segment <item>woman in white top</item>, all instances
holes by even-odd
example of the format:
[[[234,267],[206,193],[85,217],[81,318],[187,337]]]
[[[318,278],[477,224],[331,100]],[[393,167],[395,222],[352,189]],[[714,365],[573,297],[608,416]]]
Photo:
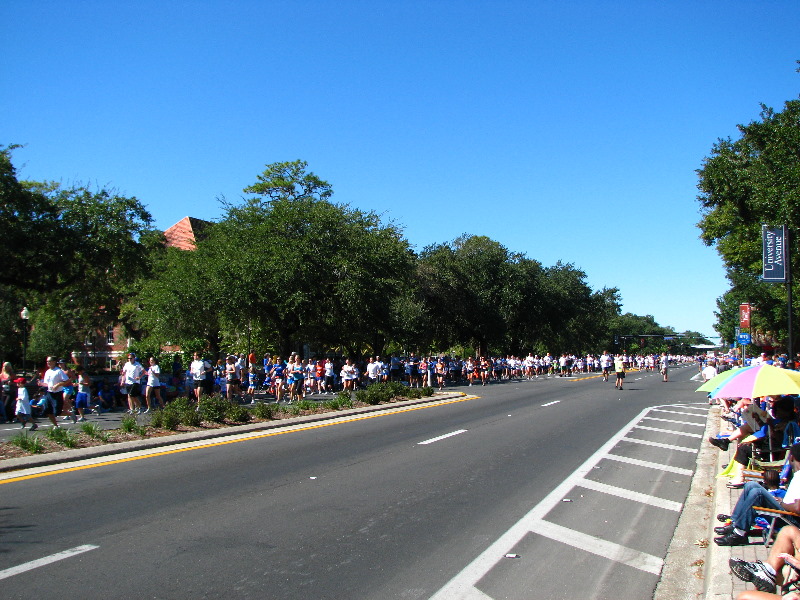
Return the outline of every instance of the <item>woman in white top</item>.
[[[149,362],[149,367],[147,371],[147,378],[145,399],[147,406],[145,412],[149,412],[152,407],[152,398],[154,394],[159,408],[163,408],[164,404],[161,395],[160,369],[158,361],[155,357],[150,357]]]

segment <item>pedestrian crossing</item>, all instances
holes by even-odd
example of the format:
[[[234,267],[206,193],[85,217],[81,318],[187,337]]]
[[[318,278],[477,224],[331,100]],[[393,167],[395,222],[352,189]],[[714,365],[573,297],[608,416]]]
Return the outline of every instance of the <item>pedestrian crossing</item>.
[[[669,543],[691,483],[696,456],[703,439],[697,428],[705,426],[708,407],[706,403],[648,407],[625,426],[582,465],[558,485],[539,503],[434,595],[433,600],[478,598],[557,597],[556,589],[549,592],[542,588],[543,557],[553,565],[568,564],[570,572],[601,569],[608,580],[629,581],[631,586],[654,585],[660,575]],[[524,567],[516,567],[506,564],[506,555],[517,557]],[[619,597],[630,597],[616,584]],[[624,576],[613,573],[620,569],[627,571]],[[631,572],[641,573],[640,579],[631,576]]]

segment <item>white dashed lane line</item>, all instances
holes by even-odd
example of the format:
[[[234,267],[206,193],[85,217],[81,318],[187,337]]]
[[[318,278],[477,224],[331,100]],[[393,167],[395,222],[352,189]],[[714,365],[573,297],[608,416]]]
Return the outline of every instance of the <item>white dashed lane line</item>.
[[[464,433],[468,430],[459,430],[440,436],[424,441],[418,443],[418,445],[426,445],[463,433]]]
[[[85,552],[99,548],[99,546],[93,545],[83,545],[70,549],[35,560],[13,567],[0,571],[0,580],[16,575],[56,562],[60,561]]]

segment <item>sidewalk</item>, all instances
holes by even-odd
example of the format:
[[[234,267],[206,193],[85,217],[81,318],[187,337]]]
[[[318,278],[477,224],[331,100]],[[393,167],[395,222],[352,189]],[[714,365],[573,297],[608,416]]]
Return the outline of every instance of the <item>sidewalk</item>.
[[[733,556],[750,561],[760,560],[765,561],[768,553],[759,537],[752,537],[750,546],[723,547],[714,543],[715,534],[713,528],[721,525],[716,518],[717,513],[730,514],[741,492],[725,487],[729,479],[716,477],[724,465],[734,458],[735,450],[734,445],[725,453],[708,443],[706,438],[715,435],[726,423],[720,419],[720,408],[716,405],[710,408],[693,482],[666,558],[661,579],[656,590],[654,600],[674,600],[679,598],[713,600],[730,600],[746,589],[755,589],[752,585],[739,580],[729,569],[728,560]]]

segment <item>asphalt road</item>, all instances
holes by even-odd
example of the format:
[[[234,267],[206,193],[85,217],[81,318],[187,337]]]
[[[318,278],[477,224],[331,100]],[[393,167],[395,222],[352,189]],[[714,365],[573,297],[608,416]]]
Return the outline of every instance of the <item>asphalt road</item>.
[[[595,378],[535,380],[469,388],[477,397],[343,423],[325,422],[302,430],[132,460],[120,456],[95,467],[0,483],[0,586],[3,598],[403,598],[651,598],[691,477],[707,408],[688,368],[672,370],[672,382],[662,383],[659,375],[630,374],[624,392]]]

